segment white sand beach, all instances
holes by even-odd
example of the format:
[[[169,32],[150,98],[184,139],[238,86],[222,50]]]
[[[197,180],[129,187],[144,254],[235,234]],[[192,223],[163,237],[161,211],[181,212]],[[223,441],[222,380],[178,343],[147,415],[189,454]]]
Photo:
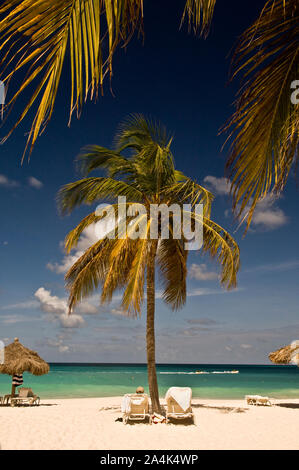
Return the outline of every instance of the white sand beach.
[[[246,405],[244,400],[213,400],[193,399],[192,404],[196,418],[196,425],[172,424],[155,424],[151,425],[138,423],[125,425],[115,419],[121,416],[120,407],[121,397],[96,398],[43,400],[40,407],[0,407],[0,444],[2,450],[20,450],[24,449],[49,450],[85,449],[90,450],[137,449],[149,450],[196,449],[299,449],[299,400],[275,400],[276,406],[270,407],[256,407]]]

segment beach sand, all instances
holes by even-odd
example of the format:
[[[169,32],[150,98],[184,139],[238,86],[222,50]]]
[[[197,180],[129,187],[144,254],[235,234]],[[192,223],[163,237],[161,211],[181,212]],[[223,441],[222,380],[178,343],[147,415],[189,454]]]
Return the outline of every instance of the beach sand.
[[[138,423],[125,425],[115,420],[121,416],[120,407],[121,397],[63,399],[49,400],[43,399],[40,407],[0,407],[0,445],[2,450],[57,449],[61,450],[74,449],[100,450],[131,449],[154,450],[205,449],[299,449],[299,400],[275,400],[276,406],[270,407],[261,407],[247,406],[244,400],[212,400],[194,399],[192,403],[196,419],[196,426],[180,424],[155,424],[151,425]]]

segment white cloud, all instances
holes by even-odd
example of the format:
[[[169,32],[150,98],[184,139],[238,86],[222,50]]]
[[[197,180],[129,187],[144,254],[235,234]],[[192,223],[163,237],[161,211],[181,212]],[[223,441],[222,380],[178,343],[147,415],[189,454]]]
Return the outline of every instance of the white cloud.
[[[85,322],[82,315],[91,315],[99,313],[99,309],[91,303],[86,301],[83,301],[77,305],[74,312],[69,316],[68,311],[67,298],[60,298],[51,294],[51,291],[47,290],[43,287],[40,287],[34,294],[37,299],[38,299],[41,310],[51,315],[50,319],[59,320],[60,324],[63,328],[76,328],[82,326]]]
[[[43,183],[39,180],[36,178],[32,176],[28,178],[28,182],[29,186],[30,186],[36,189],[41,189],[43,187]]]
[[[83,232],[75,249],[74,254],[65,255],[60,263],[53,263],[49,262],[46,267],[50,270],[59,274],[65,274],[72,266],[84,253],[91,246],[99,240],[99,238],[96,233],[94,223],[86,228]]]
[[[241,344],[240,347],[244,349],[251,349],[252,347],[252,345],[248,344]]]
[[[284,225],[288,222],[288,218],[283,211],[283,210],[276,206],[275,205],[277,199],[270,195],[268,195],[258,204],[253,215],[252,222],[252,226],[261,227],[270,230],[278,228]]]
[[[85,322],[81,315],[74,314],[68,315],[69,314],[64,314],[59,317],[59,318],[61,325],[64,328],[77,328],[83,326]]]
[[[61,299],[56,296],[51,295],[51,291],[49,291],[42,287],[41,287],[35,292],[35,296],[39,301],[41,310],[47,313],[51,313],[59,315],[66,314],[68,309],[67,308],[67,303],[65,299]]]
[[[257,205],[252,219],[251,226],[253,228],[258,228],[266,230],[274,230],[284,225],[288,222],[288,218],[282,209],[276,206],[278,198],[273,196],[272,194],[269,194]],[[212,192],[217,195],[228,195],[230,191],[230,181],[223,177],[219,178],[214,176],[209,175],[204,178],[204,182],[210,187]],[[250,203],[249,203],[248,208],[244,208],[243,217],[249,209]],[[224,212],[227,217],[232,212],[228,210]]]
[[[36,297],[39,301],[41,310],[47,313],[54,315],[54,319],[58,319],[62,328],[78,328],[84,324],[84,320],[81,315],[76,314],[68,315],[68,310],[67,301],[56,296],[51,295],[51,291],[48,291],[42,287],[35,292]]]
[[[219,276],[217,272],[208,271],[206,264],[198,264],[192,263],[189,269],[189,274],[191,278],[198,280],[207,281],[211,280],[218,279]]]
[[[223,177],[218,178],[218,177],[213,176],[209,175],[205,177],[203,181],[210,186],[211,190],[214,194],[221,195],[228,195],[230,191],[230,184],[229,180]]]
[[[10,188],[19,186],[19,183],[13,180],[11,180],[6,176],[2,174],[0,174],[0,186],[8,187]]]

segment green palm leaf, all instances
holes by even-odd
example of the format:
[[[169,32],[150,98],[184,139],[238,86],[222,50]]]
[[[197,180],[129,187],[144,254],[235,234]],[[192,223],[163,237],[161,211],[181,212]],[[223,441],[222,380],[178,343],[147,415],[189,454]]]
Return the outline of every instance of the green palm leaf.
[[[299,75],[299,6],[297,0],[272,0],[267,2],[258,20],[244,33],[236,50],[234,76],[242,72],[246,80],[245,86],[241,88],[236,104],[237,108],[226,128],[230,130],[231,145],[228,166],[231,172],[234,209],[238,208],[238,216],[250,207],[247,217],[247,227],[249,226],[257,203],[271,191],[280,192],[285,185],[292,165],[298,158],[299,120],[299,106],[291,103],[291,84]]]
[[[44,130],[52,115],[66,55],[70,54],[70,78],[71,82],[69,124],[74,111],[79,118],[83,104],[89,98],[96,98],[106,76],[112,76],[113,56],[118,46],[126,46],[135,31],[142,32],[143,18],[143,0],[4,0],[0,8],[0,51],[2,58],[0,65],[0,75],[7,86],[21,70],[24,77],[23,82],[7,104],[8,108],[12,106],[28,87],[34,88],[31,96],[13,127],[4,140],[8,138],[16,127],[20,124],[33,106],[37,107],[29,133],[23,159],[28,148],[30,154],[38,137]],[[196,30],[201,24],[203,32],[207,30],[213,10],[213,0],[187,0],[184,16],[188,16],[190,24],[194,24]]]

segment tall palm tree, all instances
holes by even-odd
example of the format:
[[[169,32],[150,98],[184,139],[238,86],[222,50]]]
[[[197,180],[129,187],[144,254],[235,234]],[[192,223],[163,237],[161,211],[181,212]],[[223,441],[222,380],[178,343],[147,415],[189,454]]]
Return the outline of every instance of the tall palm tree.
[[[97,99],[98,89],[102,87],[105,76],[112,76],[112,61],[114,53],[118,46],[126,47],[135,32],[142,34],[144,9],[144,0],[3,0],[0,7],[0,53],[2,57],[0,61],[0,77],[7,87],[12,79],[22,73],[24,80],[7,104],[8,109],[12,106],[20,95],[30,86],[35,87],[32,95],[12,129],[6,137],[7,138],[25,117],[31,108],[37,104],[37,109],[29,134],[23,158],[29,146],[30,153],[38,137],[44,130],[51,117],[65,60],[70,55],[71,97],[69,123],[74,110],[80,115],[83,103],[89,97]],[[185,0],[182,10],[182,21],[186,16],[189,20],[189,26],[193,25],[195,29],[202,28],[202,33],[206,32],[211,17],[210,12],[216,0]]]
[[[146,334],[148,377],[149,388],[154,411],[160,412],[158,388],[155,361],[155,271],[159,270],[163,287],[163,299],[174,310],[180,308],[186,301],[187,251],[184,237],[176,238],[174,231],[174,216],[170,217],[167,225],[170,235],[168,239],[162,236],[162,225],[161,218],[158,224],[158,239],[151,238],[151,227],[154,222],[150,209],[152,204],[178,204],[181,211],[187,210],[194,225],[197,219],[196,204],[203,203],[203,215],[198,218],[203,225],[203,251],[216,258],[222,268],[220,283],[228,289],[235,287],[237,273],[239,266],[239,247],[231,236],[210,218],[211,206],[213,197],[211,193],[175,169],[173,158],[170,148],[172,139],[168,137],[165,128],[138,115],[134,115],[124,122],[116,136],[114,148],[109,149],[98,146],[85,148],[79,158],[79,165],[86,176],[93,170],[104,170],[107,176],[95,177],[88,176],[78,181],[68,184],[61,189],[58,195],[59,206],[64,214],[83,204],[90,204],[109,199],[116,211],[118,236],[111,236],[112,232],[106,233],[77,260],[66,275],[66,281],[69,292],[69,308],[71,312],[77,303],[96,289],[101,287],[101,302],[109,302],[117,289],[123,289],[122,302],[121,306],[125,314],[134,316],[140,315],[144,296],[144,287],[146,282],[146,297],[147,311]],[[76,245],[84,229],[88,226],[102,220],[102,215],[96,211],[88,215],[67,236],[65,245],[68,252]],[[126,207],[130,216],[123,218],[116,202],[119,196],[126,196]],[[144,230],[139,239],[133,236],[142,220],[145,220]],[[140,213],[136,218],[136,203],[142,204],[146,209],[145,214]],[[126,230],[120,229],[125,219]],[[186,210],[184,204],[190,204]]]

